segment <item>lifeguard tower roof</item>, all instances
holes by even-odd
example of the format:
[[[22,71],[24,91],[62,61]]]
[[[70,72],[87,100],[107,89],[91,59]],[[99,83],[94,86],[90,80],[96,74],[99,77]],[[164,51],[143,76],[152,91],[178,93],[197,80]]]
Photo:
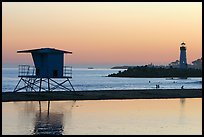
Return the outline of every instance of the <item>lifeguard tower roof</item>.
[[[41,49],[37,49],[25,50],[21,50],[16,52],[19,53],[30,53],[34,52],[41,53],[67,53],[72,54],[72,52],[68,51],[60,50],[53,48],[39,48]]]

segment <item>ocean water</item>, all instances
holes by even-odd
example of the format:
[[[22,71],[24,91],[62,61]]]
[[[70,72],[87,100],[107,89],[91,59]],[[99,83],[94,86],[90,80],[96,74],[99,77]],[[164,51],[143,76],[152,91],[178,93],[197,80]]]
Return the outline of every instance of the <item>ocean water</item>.
[[[97,69],[77,68],[73,68],[72,71],[72,79],[70,79],[71,82],[73,86],[76,91],[91,90],[110,90],[131,89],[153,89],[155,88],[157,84],[159,84],[161,89],[180,89],[182,85],[183,87],[189,89],[195,89],[202,88],[202,79],[201,77],[195,78],[182,79],[178,79],[158,78],[124,78],[112,77],[108,77],[107,78],[108,74],[116,73],[119,71],[124,71],[121,69]],[[4,92],[13,91],[20,78],[18,76],[18,68],[2,68],[2,91]],[[66,85],[64,86],[70,86],[68,85],[64,84]]]
[[[202,98],[190,98],[188,99],[149,99],[115,100],[97,100],[75,101],[47,101],[7,102],[2,102],[2,135],[41,135],[45,134],[56,135],[156,135],[202,135]]]
[[[9,102],[2,102],[2,135],[41,135],[45,134],[60,135],[118,135],[122,134],[127,135],[167,135],[178,135],[176,134],[187,135],[193,134],[202,135],[202,98],[196,98],[182,99],[176,98],[178,99],[138,99],[116,100],[96,100],[74,101],[31,101]],[[183,87],[193,89],[202,88],[202,78],[175,79],[171,80],[164,78],[123,78],[105,77],[109,74],[118,72],[120,70],[108,69],[91,69],[73,68],[73,72],[71,81],[76,91],[86,90],[125,89],[154,89],[156,84],[160,84],[160,88],[174,89]],[[12,91],[19,80],[18,75],[18,68],[2,68],[2,92]]]

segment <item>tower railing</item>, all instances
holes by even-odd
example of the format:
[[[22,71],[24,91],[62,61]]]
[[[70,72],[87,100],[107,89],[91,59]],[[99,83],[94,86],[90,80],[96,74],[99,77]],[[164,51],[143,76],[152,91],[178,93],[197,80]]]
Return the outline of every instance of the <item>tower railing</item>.
[[[69,79],[70,78],[72,78],[72,67],[70,66],[63,66],[63,76],[61,72],[58,77],[54,77],[55,74],[58,74],[59,71],[53,70],[53,77],[51,76],[44,77],[36,75],[36,69],[34,66],[26,65],[19,65],[19,70],[18,77],[22,77],[21,78],[15,88],[14,87],[14,92],[21,91],[19,90],[32,91],[36,91],[34,92],[40,91],[38,92],[45,91],[66,91],[71,91],[71,90],[75,91]],[[58,82],[54,80],[56,78],[63,78],[66,80]],[[68,81],[71,87],[68,87],[64,85]],[[23,84],[24,82],[24,86]],[[46,85],[47,83],[47,87]]]
[[[35,77],[36,75],[36,68],[34,66],[26,65],[19,65],[19,69],[18,76],[21,77]],[[63,77],[70,77],[71,79],[72,75],[72,66],[63,66]]]
[[[64,77],[68,77],[72,78],[72,66],[64,66],[63,69],[63,75]]]
[[[26,76],[24,77],[29,76],[36,76],[36,68],[34,66],[26,65],[19,65],[19,71],[18,76],[21,77]]]

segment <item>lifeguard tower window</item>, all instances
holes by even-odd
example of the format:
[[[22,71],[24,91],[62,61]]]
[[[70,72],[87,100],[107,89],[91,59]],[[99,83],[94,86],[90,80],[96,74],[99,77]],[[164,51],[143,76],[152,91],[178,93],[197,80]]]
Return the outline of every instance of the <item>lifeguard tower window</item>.
[[[57,70],[53,70],[53,77],[58,77],[58,71]]]
[[[40,73],[40,69],[38,68],[36,68],[36,74],[38,77]]]

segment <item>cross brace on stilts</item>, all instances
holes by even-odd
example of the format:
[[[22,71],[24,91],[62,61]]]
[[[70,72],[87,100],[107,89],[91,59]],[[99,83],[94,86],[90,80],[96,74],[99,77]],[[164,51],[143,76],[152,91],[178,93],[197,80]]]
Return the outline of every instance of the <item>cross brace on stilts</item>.
[[[74,88],[71,83],[69,79],[70,78],[67,78],[64,80],[60,82],[58,82],[54,79],[56,78],[43,78],[27,77],[21,77],[15,88],[13,92],[16,92],[21,90],[25,90],[27,92],[42,92],[40,91],[44,92],[61,91],[75,91]],[[66,83],[69,83],[70,86],[65,86]],[[19,86],[23,84],[24,84],[23,86]]]

